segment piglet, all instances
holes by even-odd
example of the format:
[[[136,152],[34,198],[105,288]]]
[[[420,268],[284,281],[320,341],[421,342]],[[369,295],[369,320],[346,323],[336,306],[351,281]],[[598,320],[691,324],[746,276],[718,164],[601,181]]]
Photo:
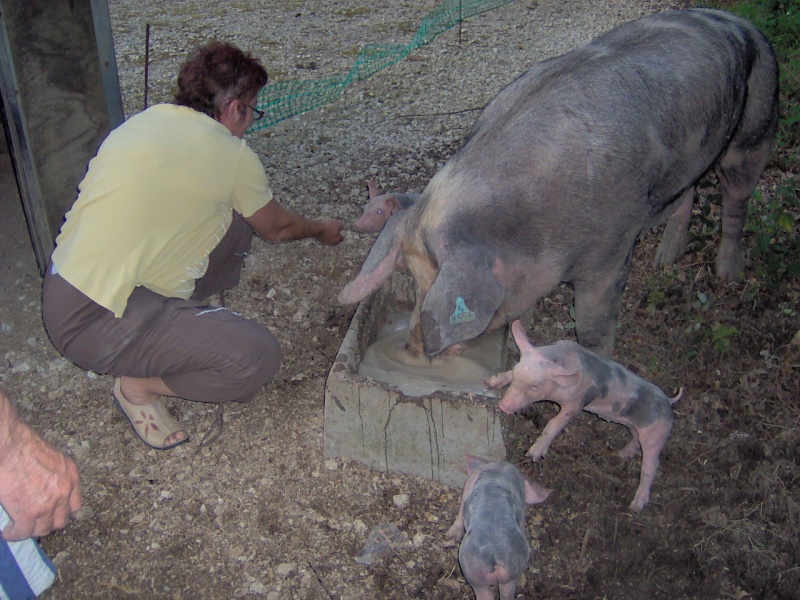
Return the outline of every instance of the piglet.
[[[547,400],[559,404],[562,410],[546,426],[527,454],[535,461],[545,456],[551,443],[573,417],[583,409],[608,421],[625,425],[634,437],[618,454],[624,458],[632,458],[641,446],[642,461],[639,485],[629,508],[639,513],[649,501],[650,489],[658,468],[660,453],[666,444],[673,425],[672,405],[682,397],[682,388],[674,398],[667,397],[660,389],[611,360],[603,358],[571,341],[561,341],[551,345],[536,348],[530,343],[519,320],[512,324],[512,334],[521,353],[520,361],[512,370],[487,378],[486,385],[492,389],[511,384],[498,406],[504,413],[513,413],[535,402]]]
[[[406,210],[416,202],[420,194],[406,194],[392,193],[379,195],[373,177],[368,181],[369,195],[370,199],[361,216],[352,224],[355,230],[362,233],[380,233],[389,217],[399,211]]]
[[[459,560],[464,576],[472,587],[478,600],[495,600],[494,587],[499,586],[501,600],[511,600],[515,595],[517,582],[527,566],[530,550],[526,530],[525,505],[543,502],[552,492],[523,476],[517,467],[507,462],[489,462],[479,457],[467,456],[467,471],[469,476],[464,486],[457,518],[448,531],[447,537],[459,541],[463,538],[459,550]]]

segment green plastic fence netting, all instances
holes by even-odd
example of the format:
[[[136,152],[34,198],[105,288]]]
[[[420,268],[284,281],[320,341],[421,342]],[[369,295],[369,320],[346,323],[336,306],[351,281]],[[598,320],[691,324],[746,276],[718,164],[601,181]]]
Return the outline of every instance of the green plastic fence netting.
[[[314,109],[331,102],[340,96],[350,84],[364,80],[375,73],[400,61],[416,49],[430,42],[437,36],[465,19],[510,3],[514,0],[447,0],[426,15],[410,44],[369,44],[364,47],[349,71],[344,76],[314,80],[296,80],[272,82],[261,91],[256,106],[266,114],[263,118],[253,123],[248,132],[256,132],[291,117]]]

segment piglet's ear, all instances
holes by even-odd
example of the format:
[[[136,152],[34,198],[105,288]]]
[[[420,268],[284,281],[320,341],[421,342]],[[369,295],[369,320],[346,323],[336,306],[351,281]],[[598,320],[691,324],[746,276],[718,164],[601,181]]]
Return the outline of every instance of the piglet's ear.
[[[385,196],[385,201],[386,205],[389,210],[390,214],[394,214],[396,212],[404,209],[402,204],[395,195],[391,194]]]
[[[468,475],[470,475],[481,466],[488,463],[487,460],[477,456],[467,455],[467,471]]]
[[[534,348],[527,337],[525,329],[519,320],[515,320],[512,325],[512,333],[515,341],[521,353],[525,353],[534,351]]]
[[[546,368],[547,374],[550,377],[554,379],[567,379],[579,376],[578,370],[568,370],[554,362],[548,361]]]
[[[375,182],[375,178],[371,178],[368,180],[369,198],[371,199],[376,197],[379,195],[378,192]]]
[[[552,492],[553,489],[545,488],[537,483],[532,481],[527,478],[524,478],[525,500],[527,504],[537,504],[543,502],[547,499]]]

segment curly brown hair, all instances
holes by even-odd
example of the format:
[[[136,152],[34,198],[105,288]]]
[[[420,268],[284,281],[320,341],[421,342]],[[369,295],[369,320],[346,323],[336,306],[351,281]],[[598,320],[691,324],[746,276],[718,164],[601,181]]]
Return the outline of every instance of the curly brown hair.
[[[175,104],[189,107],[217,119],[220,115],[226,102],[232,99],[248,99],[265,86],[268,80],[267,72],[258,59],[229,43],[214,41],[198,49],[181,67],[178,78],[178,91],[175,96]]]

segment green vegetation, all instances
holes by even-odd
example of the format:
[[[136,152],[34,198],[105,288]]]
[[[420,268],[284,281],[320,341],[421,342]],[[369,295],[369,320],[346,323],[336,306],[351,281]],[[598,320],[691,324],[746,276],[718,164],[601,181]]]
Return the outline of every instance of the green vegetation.
[[[798,195],[800,183],[793,175],[784,180],[770,197],[765,197],[759,187],[754,191],[752,200],[749,206],[745,232],[751,243],[751,251],[750,256],[755,274],[761,281],[764,288],[778,287],[784,280],[797,277],[800,272],[800,248],[797,237],[797,215],[800,210],[800,202]]]
[[[688,324],[684,332],[689,342],[686,359],[691,360],[695,358],[697,354],[696,348],[711,344],[718,353],[723,354],[730,349],[732,338],[741,334],[735,326],[722,324],[718,321],[708,320],[708,312],[712,307],[712,303],[706,294],[702,292],[697,292],[695,299],[691,304],[691,308],[688,317]]]

